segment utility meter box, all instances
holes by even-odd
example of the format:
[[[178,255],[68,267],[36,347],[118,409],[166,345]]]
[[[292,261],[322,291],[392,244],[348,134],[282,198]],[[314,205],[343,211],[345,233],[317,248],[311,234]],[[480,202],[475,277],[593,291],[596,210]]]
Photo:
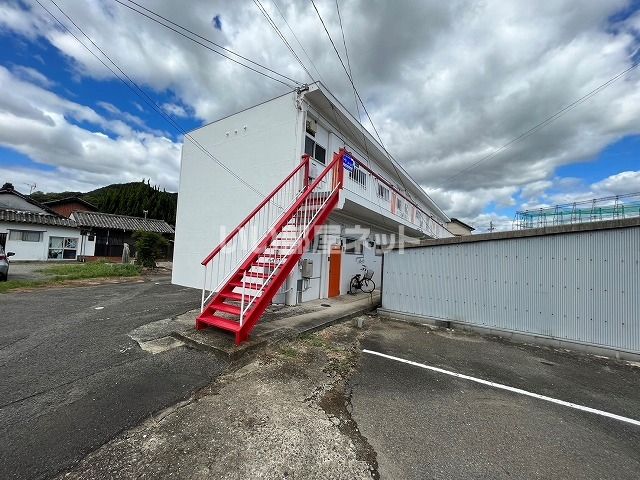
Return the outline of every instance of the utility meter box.
[[[309,259],[303,259],[302,262],[302,270],[301,274],[302,278],[306,278],[308,279],[313,277],[313,261]]]

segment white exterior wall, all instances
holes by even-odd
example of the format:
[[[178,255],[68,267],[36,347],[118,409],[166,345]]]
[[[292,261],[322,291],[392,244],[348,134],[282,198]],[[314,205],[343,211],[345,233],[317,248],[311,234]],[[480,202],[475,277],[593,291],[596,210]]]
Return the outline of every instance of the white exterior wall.
[[[201,289],[203,278],[203,269],[201,262],[258,204],[263,199],[226,171],[186,138],[182,152],[177,213],[172,283]],[[296,106],[296,93],[290,93],[203,127],[191,133],[196,140],[230,169],[265,195],[270,193],[300,161],[301,150],[300,145],[302,118]]]
[[[305,143],[305,120],[310,116],[318,122],[314,140],[326,149],[326,164],[332,161],[333,155],[345,146],[359,162],[400,190],[402,185],[400,176],[380,153],[367,152],[348,127],[344,127],[345,120],[330,119],[304,95],[298,100],[297,93],[290,93],[198,129],[190,134],[222,162],[265,195],[269,194],[299,162]],[[172,281],[183,286],[202,288],[204,270],[200,262],[263,200],[188,140],[184,141],[182,154]],[[344,229],[357,226],[371,229],[371,234],[398,234],[398,226],[405,225],[411,235],[450,236],[443,230],[434,233],[427,228],[418,229],[410,215],[403,217],[391,212],[392,191],[386,201],[377,197],[377,179],[368,172],[368,188],[360,192],[345,170],[345,184],[338,206],[328,222]],[[303,301],[328,297],[329,251],[304,253],[304,257],[314,261],[313,278],[301,282],[300,268],[294,269],[289,280],[274,299],[275,304],[284,302],[287,289],[302,287],[300,295]],[[375,272],[374,281],[380,286],[382,257],[375,255],[375,248],[365,246],[363,255],[345,254],[343,245],[341,276],[341,294],[348,293],[350,279],[361,271],[362,263]],[[442,212],[436,214],[417,186],[409,185],[410,197],[419,208],[443,222],[449,221]],[[314,161],[311,166],[311,176],[316,177],[325,166]]]
[[[75,252],[79,253],[80,239],[80,232],[77,228],[40,225],[33,224],[6,222],[0,222],[0,233],[7,233],[11,230],[25,230],[42,232],[40,242],[28,242],[17,240],[11,240],[10,235],[8,234],[6,244],[5,251],[10,251],[16,254],[11,260],[39,261],[46,261],[48,257],[49,237],[55,237],[78,238],[78,250]]]
[[[316,134],[316,140],[327,149],[327,164],[333,158],[333,154],[338,152],[341,148],[345,148],[352,153],[356,160],[364,164],[390,184],[402,191],[402,183],[396,173],[390,170],[391,167],[383,166],[358,146],[362,143],[353,137],[353,133],[344,131],[344,128],[340,129],[334,120],[324,115],[311,104],[305,102],[306,114],[318,121],[318,130]],[[345,171],[345,186],[341,193],[344,199],[364,207],[387,219],[387,224],[403,225],[412,229],[416,229],[417,222],[412,216],[412,207],[410,206],[408,215],[392,213],[393,192],[389,191],[389,197],[386,201],[377,195],[377,180],[367,172],[363,170],[367,177],[367,187],[363,187],[349,178],[349,174]],[[453,236],[443,228],[432,222],[430,227],[426,225],[421,230],[428,236],[438,238]],[[415,191],[410,197],[413,202],[423,211],[438,219],[438,215],[429,206],[419,199]],[[439,218],[441,223],[449,220],[445,218]],[[301,139],[304,143],[304,131]]]

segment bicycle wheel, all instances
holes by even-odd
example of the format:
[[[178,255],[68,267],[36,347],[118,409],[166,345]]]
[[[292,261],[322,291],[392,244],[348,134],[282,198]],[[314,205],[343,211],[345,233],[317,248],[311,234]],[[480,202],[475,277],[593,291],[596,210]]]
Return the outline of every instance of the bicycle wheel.
[[[350,282],[349,293],[351,294],[355,294],[360,287],[360,283],[359,276],[357,275],[353,277],[352,278]]]
[[[371,293],[375,288],[375,284],[373,280],[367,279],[366,279],[361,282],[360,288],[363,292],[367,293]]]

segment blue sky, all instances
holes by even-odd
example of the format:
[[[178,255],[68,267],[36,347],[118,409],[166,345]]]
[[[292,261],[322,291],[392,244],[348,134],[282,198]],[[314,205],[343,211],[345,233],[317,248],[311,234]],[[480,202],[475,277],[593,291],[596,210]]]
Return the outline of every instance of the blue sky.
[[[353,0],[343,2],[345,29],[357,85],[390,151],[449,214],[486,229],[490,221],[505,227],[518,209],[640,190],[640,75],[633,71],[561,119],[478,167],[469,167],[479,159],[631,65],[640,55],[640,1],[583,2],[573,1],[542,2],[534,8],[527,2],[484,2],[443,5],[435,2],[413,5],[366,4]],[[177,190],[181,135],[92,57],[33,1],[9,0],[0,5],[0,80],[7,95],[0,102],[0,163],[4,181],[11,181],[22,191],[35,182],[41,190],[90,190],[104,184],[147,179],[169,190]],[[62,1],[58,4],[177,122],[187,130],[284,92],[287,88],[231,63],[106,0]],[[142,2],[169,18],[287,75],[304,80],[306,76],[251,2],[200,2],[187,11],[172,2]],[[307,1],[275,2],[266,6],[304,61],[348,107],[352,105],[352,91]],[[335,39],[340,38],[332,2],[318,2]],[[273,6],[278,4],[290,23],[311,34],[294,38]],[[399,33],[391,37],[379,34],[381,26]],[[63,18],[48,0],[42,2]]]

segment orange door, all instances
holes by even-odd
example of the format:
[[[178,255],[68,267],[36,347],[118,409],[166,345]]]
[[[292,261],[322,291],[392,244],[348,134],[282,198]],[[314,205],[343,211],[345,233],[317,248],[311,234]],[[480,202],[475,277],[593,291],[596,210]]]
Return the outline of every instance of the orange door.
[[[329,280],[328,297],[340,296],[341,274],[341,245],[333,245],[331,248],[329,260]]]

